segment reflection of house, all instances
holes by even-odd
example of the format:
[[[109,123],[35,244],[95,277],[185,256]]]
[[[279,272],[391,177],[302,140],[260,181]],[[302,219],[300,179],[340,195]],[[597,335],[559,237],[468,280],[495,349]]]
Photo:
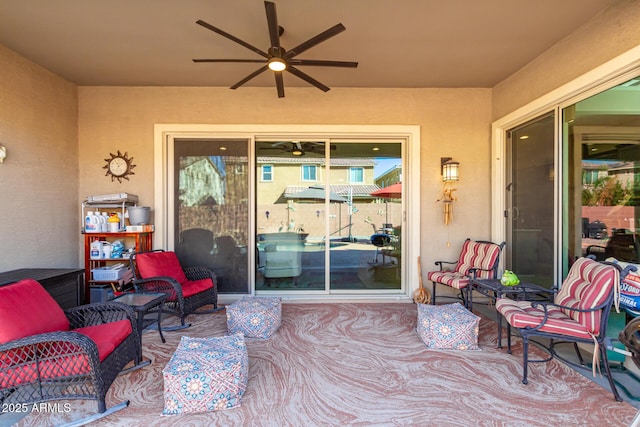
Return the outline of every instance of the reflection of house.
[[[220,205],[225,204],[225,178],[226,174],[224,158],[218,156],[204,157],[199,156],[197,157],[187,157],[181,158],[180,179],[180,199],[183,206],[195,206],[203,204],[205,200],[214,200],[209,204]]]
[[[257,196],[257,202],[258,206],[284,202],[284,195],[310,187],[324,184],[328,181],[331,186],[331,190],[345,197],[352,191],[354,201],[364,198],[370,201],[369,193],[378,188],[374,186],[374,172],[375,160],[366,158],[340,159],[330,159],[330,173],[327,172],[324,158],[292,158],[270,157],[258,157],[257,161],[259,190]]]
[[[393,184],[397,183],[402,182],[402,169],[401,165],[395,165],[384,172],[379,176],[375,179],[375,184],[382,188],[387,187]]]

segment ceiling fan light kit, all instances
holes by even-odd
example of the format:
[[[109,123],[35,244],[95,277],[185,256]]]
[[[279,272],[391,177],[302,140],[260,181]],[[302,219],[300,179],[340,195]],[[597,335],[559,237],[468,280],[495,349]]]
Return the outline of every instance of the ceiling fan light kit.
[[[207,62],[234,63],[257,63],[264,64],[259,68],[229,88],[235,89],[243,85],[266,70],[273,70],[275,79],[278,97],[284,97],[284,85],[282,72],[287,71],[310,84],[325,92],[331,89],[294,66],[316,66],[350,68],[358,67],[358,62],[303,59],[295,58],[300,54],[346,30],[341,23],[335,25],[293,48],[287,51],[280,46],[280,36],[284,33],[284,29],[277,24],[276,4],[270,1],[264,1],[271,47],[266,52],[202,20],[195,21],[196,23],[241,45],[264,58],[262,59],[192,59],[197,63]]]

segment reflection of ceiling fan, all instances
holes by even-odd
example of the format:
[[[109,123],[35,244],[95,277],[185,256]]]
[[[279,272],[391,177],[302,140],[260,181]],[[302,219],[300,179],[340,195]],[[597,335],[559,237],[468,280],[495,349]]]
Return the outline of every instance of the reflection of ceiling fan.
[[[228,33],[201,20],[196,23],[233,41],[258,54],[265,59],[193,59],[194,62],[260,63],[264,65],[235,84],[230,89],[236,89],[268,69],[274,72],[278,97],[284,97],[284,87],[282,71],[287,71],[325,92],[331,89],[298,69],[294,66],[315,66],[355,68],[359,64],[355,62],[302,59],[297,59],[296,56],[347,29],[340,23],[287,51],[280,44],[280,36],[284,33],[284,29],[278,25],[275,2],[265,1],[265,6],[271,47],[266,52]]]
[[[308,153],[312,153],[324,155],[325,151],[325,142],[317,142],[283,141],[271,144],[271,146],[260,148],[260,151],[267,150],[274,150],[292,154],[294,156],[302,156]],[[335,145],[330,145],[330,150],[335,150]]]

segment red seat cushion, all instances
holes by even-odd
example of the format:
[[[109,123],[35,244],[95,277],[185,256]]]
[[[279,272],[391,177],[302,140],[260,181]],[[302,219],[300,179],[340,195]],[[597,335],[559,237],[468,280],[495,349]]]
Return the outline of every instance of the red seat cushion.
[[[0,287],[0,343],[5,343],[18,339],[42,333],[69,330],[69,322],[63,310],[48,292],[36,281],[32,279],[26,279],[12,284]]]
[[[122,320],[105,324],[89,326],[72,330],[87,336],[95,342],[98,349],[100,362],[102,361],[119,345],[132,333],[131,321],[127,320]]]
[[[173,278],[183,285],[188,280],[178,259],[175,252],[166,251],[168,252],[152,252],[137,254],[135,260],[139,275],[144,279],[155,277],[169,277]]]
[[[187,298],[193,295],[195,295],[213,287],[213,281],[209,278],[202,279],[193,281],[187,281],[182,284],[183,297]]]

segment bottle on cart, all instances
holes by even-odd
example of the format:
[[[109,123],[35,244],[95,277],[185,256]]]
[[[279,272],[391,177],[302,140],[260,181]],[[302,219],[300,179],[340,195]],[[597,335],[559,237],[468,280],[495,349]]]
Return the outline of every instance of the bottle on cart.
[[[106,212],[102,212],[100,217],[101,227],[101,231],[104,232],[108,232],[109,228],[108,223],[108,213]]]
[[[91,243],[90,248],[90,258],[93,259],[98,259],[102,258],[102,244],[99,240],[95,240]]]
[[[94,213],[93,211],[88,211],[86,216],[85,219],[85,232],[89,232],[90,233],[95,232],[99,232],[101,231],[100,227],[100,223],[98,218]]]
[[[109,232],[116,232],[120,231],[120,219],[117,213],[115,213],[111,216],[110,216],[108,220]]]

